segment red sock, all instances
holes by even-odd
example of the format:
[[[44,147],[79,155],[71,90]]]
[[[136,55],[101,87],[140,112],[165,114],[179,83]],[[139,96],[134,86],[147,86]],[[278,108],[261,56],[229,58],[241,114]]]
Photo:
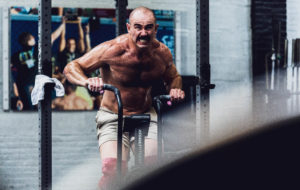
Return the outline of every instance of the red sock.
[[[102,160],[102,171],[103,175],[100,180],[98,184],[99,188],[102,190],[107,190],[111,189],[111,188],[114,183],[116,175],[117,159],[115,158],[107,158]],[[122,161],[122,170],[123,176],[127,171],[128,167],[127,166],[127,161]]]

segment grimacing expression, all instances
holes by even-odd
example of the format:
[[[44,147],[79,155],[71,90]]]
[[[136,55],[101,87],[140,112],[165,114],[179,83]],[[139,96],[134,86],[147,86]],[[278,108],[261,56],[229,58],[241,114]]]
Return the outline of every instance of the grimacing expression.
[[[74,53],[76,49],[76,41],[73,39],[69,39],[67,42],[67,48],[70,53]]]
[[[145,48],[149,47],[156,36],[158,26],[155,22],[155,18],[151,12],[140,11],[136,11],[132,16],[130,20],[130,23],[127,23],[127,30],[133,41],[139,48]]]

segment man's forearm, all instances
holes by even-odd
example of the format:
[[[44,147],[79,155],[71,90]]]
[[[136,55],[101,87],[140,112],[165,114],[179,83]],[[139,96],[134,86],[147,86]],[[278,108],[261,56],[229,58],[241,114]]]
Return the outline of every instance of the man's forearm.
[[[172,89],[182,89],[182,79],[180,75],[176,76],[169,84],[167,84],[166,88],[168,92]]]
[[[68,80],[69,81],[74,84],[78,85],[83,86],[85,87],[87,84],[87,80],[88,78],[83,71],[78,63],[77,64],[76,60],[75,60],[69,63],[68,63],[64,70],[64,74]]]

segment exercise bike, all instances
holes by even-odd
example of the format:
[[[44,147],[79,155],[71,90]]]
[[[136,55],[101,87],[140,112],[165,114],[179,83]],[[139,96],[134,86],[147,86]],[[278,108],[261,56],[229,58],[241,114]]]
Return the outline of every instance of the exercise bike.
[[[103,84],[103,90],[108,90],[114,92],[118,105],[118,120],[117,143],[117,179],[116,184],[122,184],[122,169],[121,165],[122,161],[122,136],[123,132],[128,132],[135,135],[135,164],[132,171],[134,174],[138,171],[143,168],[144,164],[145,150],[145,136],[147,135],[150,122],[150,114],[134,114],[129,116],[125,116],[123,125],[123,108],[120,91],[115,87],[108,84]],[[154,105],[157,115],[157,127],[158,125],[157,134],[157,151],[158,149],[157,155],[158,163],[162,158],[162,116],[161,109],[164,101],[165,102],[171,99],[169,95],[160,95],[155,97],[154,97],[153,101]]]

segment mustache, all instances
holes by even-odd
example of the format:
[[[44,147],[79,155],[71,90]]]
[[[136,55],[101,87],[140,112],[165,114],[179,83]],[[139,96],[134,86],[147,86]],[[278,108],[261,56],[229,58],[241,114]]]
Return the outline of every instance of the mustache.
[[[145,40],[149,41],[150,40],[150,36],[140,36],[140,38],[139,36],[137,40]]]

